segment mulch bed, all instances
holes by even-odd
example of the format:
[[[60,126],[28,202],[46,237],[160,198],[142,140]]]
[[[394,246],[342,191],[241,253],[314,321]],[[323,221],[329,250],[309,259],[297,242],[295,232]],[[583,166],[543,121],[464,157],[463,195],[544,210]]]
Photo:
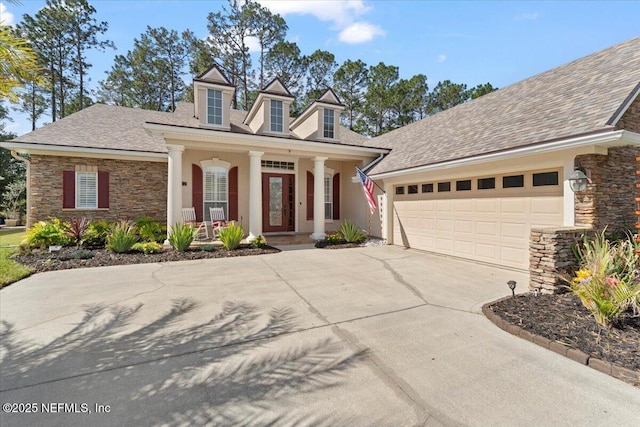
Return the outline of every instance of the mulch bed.
[[[15,256],[14,260],[31,268],[36,272],[42,272],[68,269],[120,265],[150,263],[218,258],[256,255],[276,253],[281,250],[268,246],[258,249],[246,244],[235,250],[228,251],[223,248],[217,248],[212,251],[206,251],[199,249],[193,249],[183,252],[167,251],[157,254],[130,253],[126,254],[117,254],[105,249],[92,249],[93,258],[87,259],[72,259],[71,254],[77,249],[73,248],[63,248],[58,253],[52,254],[47,251],[33,251],[29,254],[22,254]]]
[[[593,317],[576,296],[570,293],[551,295],[539,295],[527,294],[505,299],[489,305],[490,309],[505,321],[518,326],[529,332],[578,349],[589,355],[625,368],[640,372],[640,318],[626,318],[623,324],[616,328],[601,331]]]

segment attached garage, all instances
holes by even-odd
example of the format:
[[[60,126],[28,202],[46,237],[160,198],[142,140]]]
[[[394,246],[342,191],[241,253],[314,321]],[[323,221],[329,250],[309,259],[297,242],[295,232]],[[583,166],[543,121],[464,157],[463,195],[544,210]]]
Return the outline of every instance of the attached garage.
[[[561,170],[546,171],[534,171],[509,175],[473,178],[440,182],[428,182],[394,186],[394,225],[393,238],[395,244],[418,249],[521,269],[529,269],[529,240],[531,227],[563,226],[563,200]]]

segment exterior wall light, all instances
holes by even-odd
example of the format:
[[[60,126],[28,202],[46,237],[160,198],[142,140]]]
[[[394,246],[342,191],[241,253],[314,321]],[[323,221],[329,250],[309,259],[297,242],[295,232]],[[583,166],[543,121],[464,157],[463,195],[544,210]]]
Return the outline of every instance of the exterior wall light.
[[[568,180],[569,180],[571,190],[575,193],[585,192],[587,188],[588,179],[583,168],[578,166],[570,176]]]

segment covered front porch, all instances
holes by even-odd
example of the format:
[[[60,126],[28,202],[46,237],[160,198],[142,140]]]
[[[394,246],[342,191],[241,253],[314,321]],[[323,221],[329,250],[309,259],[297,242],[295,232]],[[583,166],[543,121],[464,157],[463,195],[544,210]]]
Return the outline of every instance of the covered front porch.
[[[376,214],[371,217],[359,183],[353,180],[355,173],[354,164],[363,167],[387,151],[368,147],[295,140],[290,139],[228,133],[223,135],[199,129],[175,129],[171,126],[146,124],[151,132],[159,132],[164,136],[168,152],[167,201],[167,222],[168,226],[182,221],[182,209],[193,207],[198,221],[210,221],[209,208],[215,207],[224,209],[226,221],[235,221],[242,224],[249,242],[259,236],[288,235],[305,236],[307,241],[323,239],[328,231],[336,230],[342,220],[348,219],[367,229],[371,221],[372,234],[380,237],[380,221]]]

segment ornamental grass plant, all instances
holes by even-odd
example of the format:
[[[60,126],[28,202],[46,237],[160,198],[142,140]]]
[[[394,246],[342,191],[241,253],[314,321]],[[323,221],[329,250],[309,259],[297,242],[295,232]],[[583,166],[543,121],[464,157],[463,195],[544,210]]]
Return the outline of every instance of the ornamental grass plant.
[[[198,234],[198,230],[190,224],[176,223],[171,228],[168,238],[169,243],[170,243],[174,250],[181,252],[186,251],[189,247]]]
[[[242,226],[232,221],[229,225],[221,229],[218,236],[224,247],[228,250],[234,250],[239,247],[240,243],[244,236],[244,231]]]
[[[132,251],[132,247],[138,240],[135,224],[128,221],[121,221],[113,225],[107,238],[106,248],[116,253],[127,253]]]
[[[344,239],[347,243],[360,243],[364,241],[367,236],[365,232],[354,223],[346,219],[341,225],[338,232]]]

